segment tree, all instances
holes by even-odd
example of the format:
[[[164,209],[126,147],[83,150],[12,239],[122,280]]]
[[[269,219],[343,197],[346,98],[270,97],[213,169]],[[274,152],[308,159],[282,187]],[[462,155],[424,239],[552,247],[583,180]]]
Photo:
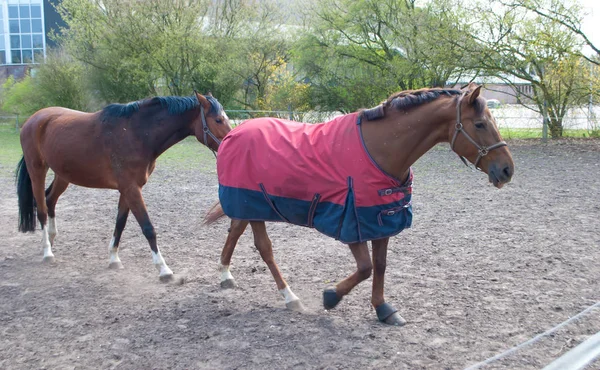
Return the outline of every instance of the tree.
[[[600,65],[600,45],[594,44],[587,34],[583,32],[581,28],[584,15],[582,9],[578,3],[561,0],[509,0],[511,1],[504,0],[503,4],[509,7],[516,8],[521,8],[533,13],[540,17],[559,24],[570,32],[584,44],[592,50],[595,56],[589,56],[583,53],[582,50],[575,50],[576,54],[587,60],[589,62],[596,65]]]
[[[62,32],[61,41],[68,52],[87,66],[90,84],[99,100],[110,102],[123,102],[166,93],[173,95],[187,95],[194,89],[213,92],[225,106],[257,107],[256,100],[263,99],[273,72],[288,60],[289,51],[288,38],[281,30],[281,14],[273,1],[243,0],[196,1],[190,0],[151,0],[147,1],[121,0],[63,0],[58,8],[68,26]]]
[[[68,27],[63,30],[60,38],[64,46],[72,55],[91,67],[94,84],[103,99],[109,101],[128,101],[151,95],[158,95],[166,92],[173,95],[189,95],[194,89],[207,90],[215,87],[215,77],[218,73],[220,60],[217,41],[206,36],[202,22],[208,11],[209,2],[180,0],[124,1],[118,0],[65,0],[57,7]]]
[[[455,41],[462,40],[467,43],[466,35],[457,26],[464,17],[459,8],[454,7],[452,0],[435,0],[418,7],[416,0],[326,0],[319,3],[312,11],[314,22],[309,25],[308,31],[296,49],[298,64],[306,73],[316,91],[315,95],[321,97],[320,103],[335,109],[351,110],[380,101],[394,91],[414,89],[426,86],[444,86],[451,77],[466,71],[471,64]]]
[[[477,23],[478,27],[472,35],[477,42],[476,49],[465,48],[466,51],[478,56],[478,70],[484,74],[504,79],[508,85],[512,85],[519,103],[534,110],[548,118],[548,127],[553,138],[561,137],[563,133],[563,120],[569,109],[581,103],[583,98],[589,93],[589,70],[584,68],[583,59],[575,52],[583,46],[578,39],[560,23],[539,15],[535,12],[524,12],[522,7],[507,6],[500,1],[480,3],[472,12],[480,15],[481,19]],[[513,77],[529,82],[533,88],[529,91],[522,89]]]

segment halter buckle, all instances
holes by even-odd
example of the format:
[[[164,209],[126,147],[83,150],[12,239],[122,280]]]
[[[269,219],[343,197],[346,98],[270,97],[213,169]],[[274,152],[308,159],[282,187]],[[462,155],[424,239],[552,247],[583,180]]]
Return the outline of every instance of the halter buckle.
[[[488,148],[481,148],[479,151],[480,156],[486,156],[489,152]]]
[[[463,127],[464,127],[462,123],[463,122],[457,121],[457,123],[455,125],[455,129],[458,131],[462,131]]]

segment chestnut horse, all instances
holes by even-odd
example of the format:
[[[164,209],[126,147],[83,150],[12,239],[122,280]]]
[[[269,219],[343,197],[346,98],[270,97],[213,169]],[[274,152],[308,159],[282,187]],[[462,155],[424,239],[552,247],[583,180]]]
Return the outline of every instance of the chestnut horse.
[[[389,237],[410,226],[412,218],[410,202],[412,183],[411,165],[438,143],[449,142],[451,148],[464,162],[469,161],[488,175],[489,181],[499,188],[510,181],[514,170],[514,164],[509,150],[498,131],[495,120],[480,93],[481,88],[471,83],[466,91],[436,88],[400,92],[392,95],[379,106],[337,118],[327,123],[306,126],[291,121],[279,122],[272,119],[256,124],[250,119],[229,133],[222,143],[217,162],[219,181],[219,202],[206,214],[205,223],[210,224],[226,214],[232,218],[231,227],[221,255],[221,287],[232,287],[235,283],[228,267],[237,241],[250,222],[254,237],[254,243],[270,270],[288,308],[302,310],[301,302],[284,280],[273,257],[272,244],[266,232],[265,221],[283,221],[315,228],[319,231],[347,243],[356,263],[356,271],[333,287],[324,290],[323,301],[325,309],[332,309],[358,284],[373,275],[371,302],[380,321],[393,325],[403,325],[405,321],[393,306],[384,300],[384,278]],[[244,144],[253,156],[238,157],[235,167],[231,162],[232,154],[241,149]],[[286,153],[287,147],[304,149],[293,157],[292,151]],[[367,244],[372,241],[372,260]],[[269,137],[262,144],[261,137]],[[290,172],[285,167],[294,167]]]
[[[42,230],[43,261],[51,262],[55,259],[52,250],[57,232],[55,216],[55,207],[58,199],[70,183],[84,187],[114,189],[120,192],[115,230],[109,246],[110,268],[121,269],[122,265],[118,255],[119,242],[130,210],[138,222],[151,248],[153,263],[159,271],[159,276],[162,281],[172,279],[173,272],[167,265],[158,248],[155,231],[148,215],[141,191],[155,167],[156,158],[173,145],[192,135],[213,151],[217,151],[221,140],[232,129],[221,104],[210,93],[205,96],[194,92],[195,96],[183,97],[156,97],[127,104],[112,104],[95,113],[86,113],[59,107],[50,107],[39,110],[26,121],[21,130],[20,139],[24,155],[17,167],[17,189],[20,215],[19,230],[23,232],[35,231],[36,225],[35,217],[36,211]],[[56,174],[49,187],[45,190],[45,178],[49,167]]]

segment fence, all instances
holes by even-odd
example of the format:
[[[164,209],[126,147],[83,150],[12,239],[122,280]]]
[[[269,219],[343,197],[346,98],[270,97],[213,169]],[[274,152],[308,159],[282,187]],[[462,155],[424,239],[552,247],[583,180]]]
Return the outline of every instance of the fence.
[[[543,116],[529,108],[518,105],[505,105],[498,108],[493,108],[492,111],[500,128],[509,130],[514,129],[522,130],[527,129],[538,132],[542,132],[543,126]],[[247,119],[266,116],[292,120],[301,122],[316,123],[328,121],[334,117],[343,114],[339,112],[301,111],[285,110],[281,111],[259,110],[226,110],[226,112],[235,126]],[[600,135],[600,106],[582,108],[574,108],[570,110],[564,118],[563,123],[564,129],[570,129],[583,130]],[[0,115],[0,122],[4,125],[9,125],[13,123],[16,130],[23,124],[28,117],[13,115]]]
[[[530,130],[542,133],[544,132],[544,120],[542,115],[529,108],[518,105],[505,105],[501,107],[492,109],[492,112],[500,128],[510,131],[511,129]],[[568,130],[584,130],[593,135],[600,136],[600,106],[573,108],[569,110],[563,119],[563,129]]]
[[[15,130],[18,132],[20,128],[20,125],[22,122],[19,117],[19,115],[0,115],[0,123],[3,125],[11,125],[11,123],[14,123]]]

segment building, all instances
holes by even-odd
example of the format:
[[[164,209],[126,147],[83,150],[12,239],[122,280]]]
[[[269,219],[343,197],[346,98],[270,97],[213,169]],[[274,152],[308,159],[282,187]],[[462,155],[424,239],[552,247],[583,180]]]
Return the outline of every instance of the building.
[[[462,76],[457,82],[449,84],[445,87],[454,88],[458,88],[467,85],[470,81],[482,86],[482,96],[489,100],[498,100],[499,103],[506,104],[515,104],[521,101],[526,103],[530,102],[533,95],[533,87],[530,81],[523,80],[512,76],[508,76],[503,79],[498,77],[480,76],[474,78],[471,76]]]
[[[52,30],[57,31],[64,23],[56,11],[53,5],[58,0],[0,0],[0,80],[12,75],[18,78],[22,77],[30,67],[45,61],[46,49],[55,45],[54,41],[48,37]]]

